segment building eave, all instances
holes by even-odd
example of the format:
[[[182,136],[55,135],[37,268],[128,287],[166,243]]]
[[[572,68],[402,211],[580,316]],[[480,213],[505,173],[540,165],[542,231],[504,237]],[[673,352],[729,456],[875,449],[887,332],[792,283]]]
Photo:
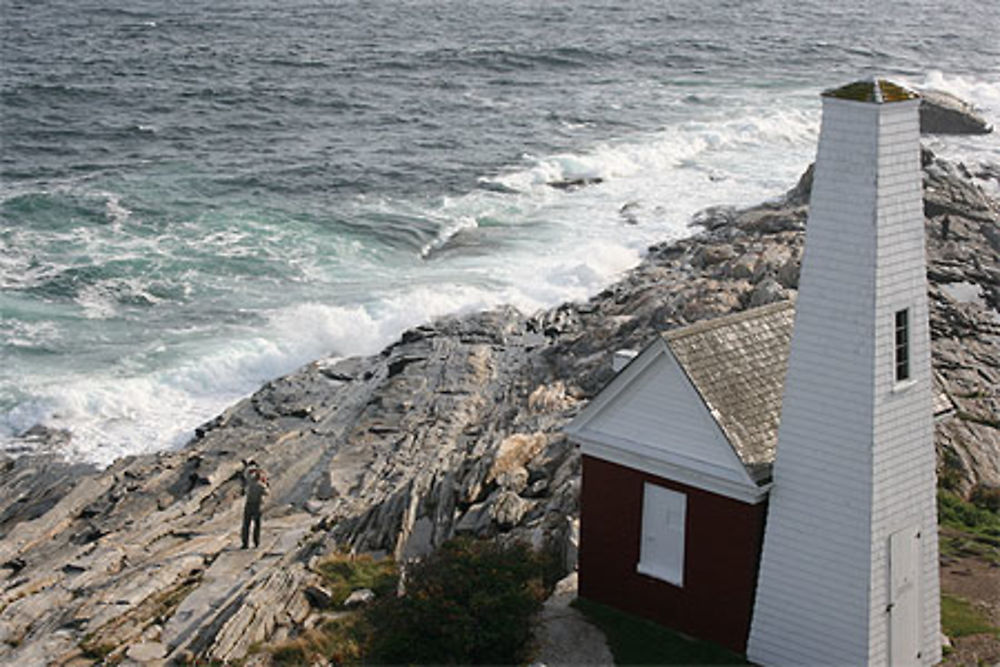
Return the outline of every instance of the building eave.
[[[687,457],[623,439],[583,432],[575,434],[574,438],[580,445],[584,455],[608,461],[716,494],[754,505],[766,499],[771,487],[771,482],[760,485],[753,484],[748,478],[736,479],[729,475],[729,470]]]

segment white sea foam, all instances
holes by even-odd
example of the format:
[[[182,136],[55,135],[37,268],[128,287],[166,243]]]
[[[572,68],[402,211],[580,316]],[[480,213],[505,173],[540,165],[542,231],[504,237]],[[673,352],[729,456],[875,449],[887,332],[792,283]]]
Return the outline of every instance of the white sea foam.
[[[253,244],[255,240],[246,230],[230,228],[213,232],[205,236],[201,241],[201,245],[206,248],[211,248],[213,253],[221,257],[244,257],[252,255],[255,251]]]
[[[437,317],[492,308],[509,302],[527,313],[566,298],[583,298],[606,283],[608,278],[638,261],[638,251],[598,242],[581,243],[574,255],[509,266],[498,287],[445,282],[427,278],[428,282],[367,305],[340,306],[317,303],[298,304],[272,311],[263,330],[217,340],[184,354],[184,362],[135,376],[117,377],[113,369],[102,374],[70,375],[37,379],[24,389],[33,397],[5,416],[8,436],[38,423],[73,432],[67,456],[104,465],[120,456],[177,447],[193,436],[193,429],[266,381],[316,359],[375,353],[398,337],[401,331]]]
[[[31,380],[22,390],[32,398],[24,400],[4,416],[1,430],[9,437],[39,423],[73,433],[66,455],[73,459],[106,465],[119,456],[160,450],[181,445],[192,437],[193,429],[266,381],[318,358],[374,353],[393,340],[404,329],[445,314],[495,306],[503,300],[503,295],[462,285],[421,286],[371,307],[342,307],[313,303],[298,304],[272,312],[266,327],[254,335],[211,343],[199,351],[191,351],[180,364],[135,376],[117,377],[113,371],[82,375],[64,374]]]
[[[132,212],[127,208],[121,204],[120,196],[113,193],[105,193],[106,201],[106,214],[109,221],[114,225],[119,226],[127,222]]]
[[[477,220],[473,217],[469,216],[459,216],[451,221],[447,221],[441,225],[435,238],[423,246],[420,252],[421,256],[426,257],[436,250],[443,247],[457,234],[463,230],[473,229],[478,226]]]
[[[938,70],[932,70],[927,73],[922,80],[911,80],[907,82],[916,87],[943,90],[951,93],[969,102],[983,110],[992,119],[1000,115],[1000,81],[986,81],[967,76],[947,74]]]
[[[109,319],[115,315],[117,311],[115,300],[112,294],[107,290],[97,285],[91,285],[81,289],[75,299],[81,308],[84,317],[93,320]]]
[[[32,269],[30,256],[25,253],[13,243],[8,242],[5,238],[0,237],[0,289],[16,289],[30,280],[29,275]]]
[[[8,345],[15,348],[21,348],[33,350],[43,349],[57,342],[60,336],[59,327],[53,321],[43,321],[33,322],[16,320],[12,318],[0,321],[0,337]]]
[[[135,306],[150,306],[160,302],[161,298],[152,293],[147,279],[138,277],[128,278],[116,277],[102,280],[90,285],[81,288],[74,300],[82,309],[84,316],[88,319],[108,319],[118,314],[119,306],[123,304]]]
[[[509,172],[490,179],[505,189],[522,192],[539,189],[549,184],[584,179],[614,180],[641,177],[651,180],[663,180],[674,170],[703,162],[710,164],[714,156],[755,161],[754,148],[763,151],[789,148],[799,151],[806,150],[814,143],[818,129],[818,114],[813,110],[783,109],[752,112],[733,117],[710,120],[692,120],[666,128],[655,134],[615,143],[604,143],[585,153],[577,154],[563,154],[541,157],[526,156],[529,168]],[[737,150],[743,155],[727,155]]]

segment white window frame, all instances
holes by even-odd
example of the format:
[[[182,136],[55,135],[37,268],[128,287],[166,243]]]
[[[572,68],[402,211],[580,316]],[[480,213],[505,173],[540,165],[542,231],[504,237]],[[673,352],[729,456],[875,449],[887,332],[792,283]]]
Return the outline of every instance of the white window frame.
[[[636,570],[641,574],[665,581],[679,587],[683,586],[685,555],[686,494],[675,491],[655,484],[645,483],[643,493],[642,520],[640,540],[640,556]]]

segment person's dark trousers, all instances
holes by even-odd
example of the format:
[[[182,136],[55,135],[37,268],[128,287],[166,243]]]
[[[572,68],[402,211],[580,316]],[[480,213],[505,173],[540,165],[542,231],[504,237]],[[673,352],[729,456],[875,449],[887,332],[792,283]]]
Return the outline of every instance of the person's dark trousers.
[[[260,507],[246,502],[244,510],[241,534],[243,548],[247,548],[251,522],[253,523],[253,541],[255,547],[259,546],[260,536],[260,524],[261,516]]]

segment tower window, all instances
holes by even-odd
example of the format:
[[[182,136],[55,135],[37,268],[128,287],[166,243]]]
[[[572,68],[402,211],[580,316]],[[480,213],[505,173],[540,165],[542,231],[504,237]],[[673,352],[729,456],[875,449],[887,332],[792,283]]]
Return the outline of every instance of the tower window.
[[[894,355],[895,377],[896,382],[901,382],[910,379],[909,348],[909,309],[903,309],[895,313],[894,322]]]

